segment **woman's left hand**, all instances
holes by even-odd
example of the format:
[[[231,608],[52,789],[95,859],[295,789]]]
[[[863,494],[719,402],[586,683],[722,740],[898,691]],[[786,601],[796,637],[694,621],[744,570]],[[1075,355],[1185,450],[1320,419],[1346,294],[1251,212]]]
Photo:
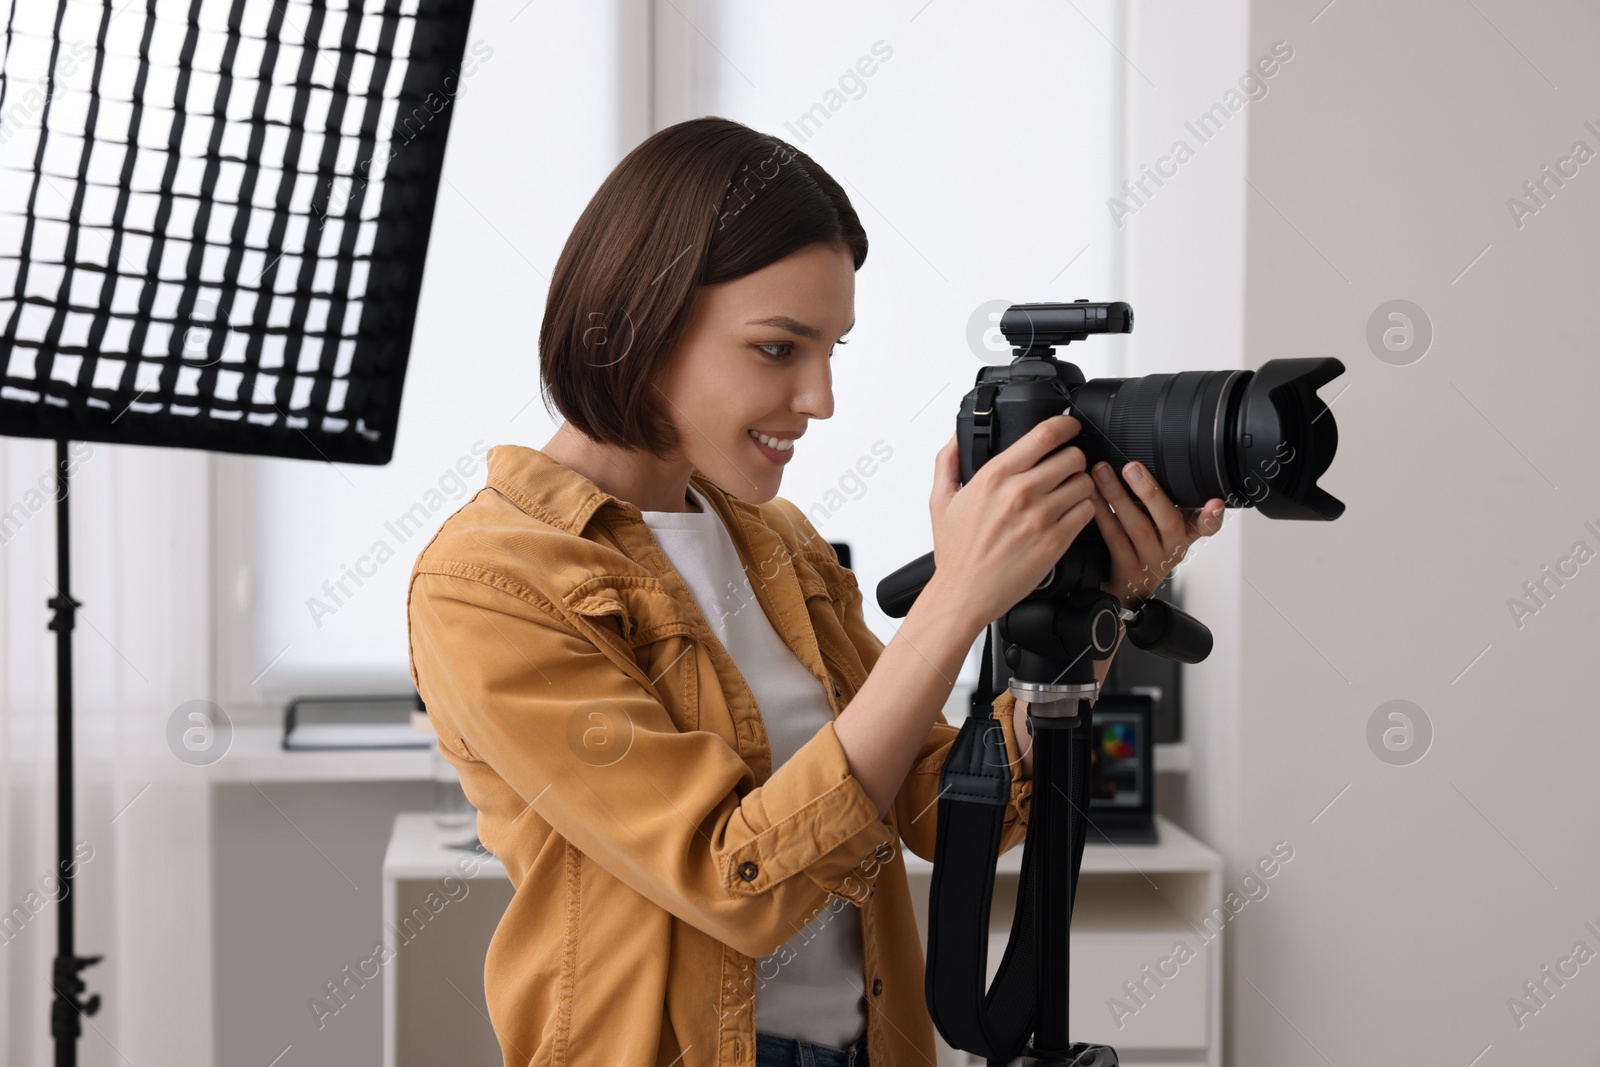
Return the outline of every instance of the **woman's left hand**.
[[[1094,497],[1095,520],[1112,556],[1111,577],[1100,587],[1130,609],[1151,594],[1184,557],[1189,546],[1202,537],[1217,533],[1223,523],[1225,501],[1214,497],[1201,508],[1177,508],[1142,464],[1131,460],[1121,471],[1137,498],[1132,497],[1111,465],[1101,460],[1092,471],[1096,486]]]
[[[1093,472],[1096,488],[1094,495],[1095,519],[1112,557],[1112,576],[1100,587],[1131,610],[1138,601],[1151,595],[1197,539],[1216,533],[1222,525],[1226,502],[1214,497],[1202,508],[1176,508],[1143,466],[1131,461],[1123,470],[1139,499],[1131,497],[1108,463],[1100,462]],[[1028,701],[1018,699],[1013,710],[1013,723],[1020,752],[1018,775],[1032,778],[1032,740],[1026,728]],[[1109,659],[1095,661],[1097,683],[1102,683],[1110,663]],[[1110,478],[1100,477],[1102,467]]]

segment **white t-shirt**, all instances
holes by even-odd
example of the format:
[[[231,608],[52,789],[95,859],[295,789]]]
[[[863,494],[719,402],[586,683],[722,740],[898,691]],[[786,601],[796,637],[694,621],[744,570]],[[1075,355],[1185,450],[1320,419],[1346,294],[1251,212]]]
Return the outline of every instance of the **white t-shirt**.
[[[762,609],[736,549],[719,516],[691,484],[688,495],[701,510],[694,512],[642,511],[642,517],[691,592],[700,611],[733,660],[753,694],[769,738],[774,771],[834,717],[823,687],[781,638]],[[756,1026],[759,1031],[840,1047],[850,1045],[867,1027],[866,1003],[862,993],[864,965],[859,908],[838,896],[828,901],[782,948],[760,961],[756,969]]]

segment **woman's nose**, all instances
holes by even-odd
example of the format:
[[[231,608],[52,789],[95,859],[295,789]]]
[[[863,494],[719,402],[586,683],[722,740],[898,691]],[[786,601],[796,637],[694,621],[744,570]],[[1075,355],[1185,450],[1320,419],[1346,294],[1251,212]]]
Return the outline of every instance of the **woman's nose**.
[[[804,389],[796,399],[795,409],[817,419],[827,419],[833,414],[833,398],[831,384],[831,362],[825,358],[821,362],[821,372],[808,370]]]

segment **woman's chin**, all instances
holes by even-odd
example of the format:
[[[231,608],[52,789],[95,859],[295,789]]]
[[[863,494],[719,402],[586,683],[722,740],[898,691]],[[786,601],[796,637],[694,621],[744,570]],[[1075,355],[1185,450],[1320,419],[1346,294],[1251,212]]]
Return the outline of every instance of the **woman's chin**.
[[[781,475],[771,474],[764,477],[754,478],[748,476],[737,478],[738,485],[734,488],[725,490],[731,495],[750,504],[759,506],[768,502],[777,496],[781,487]]]

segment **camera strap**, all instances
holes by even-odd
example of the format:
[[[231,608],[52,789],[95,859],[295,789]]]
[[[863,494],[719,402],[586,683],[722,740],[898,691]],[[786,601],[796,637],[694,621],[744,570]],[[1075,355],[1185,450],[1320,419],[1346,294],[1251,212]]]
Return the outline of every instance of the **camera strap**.
[[[973,406],[973,428],[970,436],[973,471],[978,469],[994,457],[994,430],[997,424],[993,417],[995,398],[1000,388],[998,383],[981,383],[974,388],[975,396]],[[988,646],[986,637],[986,654]],[[985,668],[987,670],[987,654]]]
[[[1038,995],[1036,971],[1032,865],[1033,821],[1024,840],[1017,898],[1010,938],[991,987],[985,992],[991,902],[1005,811],[1010,799],[1012,777],[1000,724],[994,719],[990,628],[986,633],[979,679],[967,719],[960,728],[941,771],[934,868],[930,888],[925,991],[931,1017],[940,1033],[952,1047],[983,1055],[993,1062],[1009,1063],[1020,1054],[1035,1028]]]

